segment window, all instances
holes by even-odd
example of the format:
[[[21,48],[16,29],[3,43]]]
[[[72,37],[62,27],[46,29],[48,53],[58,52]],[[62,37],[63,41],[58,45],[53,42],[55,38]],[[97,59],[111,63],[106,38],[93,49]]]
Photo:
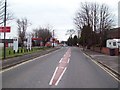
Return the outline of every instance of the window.
[[[116,46],[116,42],[113,42],[113,46]]]
[[[108,43],[111,45],[111,42]]]

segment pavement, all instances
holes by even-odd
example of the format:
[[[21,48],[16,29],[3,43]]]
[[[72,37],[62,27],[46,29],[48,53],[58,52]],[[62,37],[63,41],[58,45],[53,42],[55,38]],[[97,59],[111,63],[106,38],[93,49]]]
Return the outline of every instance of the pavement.
[[[45,49],[47,50],[38,51],[34,53],[30,54],[26,54],[21,56],[10,58],[4,60],[0,60],[0,68],[5,69],[16,65],[21,63],[35,58],[49,53],[56,50],[60,49],[60,47],[54,47],[56,48]]]
[[[97,52],[87,49],[83,51],[82,47],[81,50],[89,56],[94,60],[101,63],[102,64],[106,66],[110,69],[120,74],[120,70],[119,72],[120,68],[120,63],[119,59],[120,61],[120,56],[112,56],[104,54]]]
[[[37,59],[32,59],[31,61],[20,65],[9,69],[2,72],[0,75],[2,74],[2,82],[3,80],[2,87],[5,88],[72,88],[69,90],[76,88],[102,88],[98,90],[109,90],[109,88],[113,88],[114,90],[118,90],[118,81],[103,69],[96,64],[81,51],[81,49],[77,47],[64,47],[60,49],[50,53],[41,57],[35,58]],[[105,88],[107,89],[102,89]]]

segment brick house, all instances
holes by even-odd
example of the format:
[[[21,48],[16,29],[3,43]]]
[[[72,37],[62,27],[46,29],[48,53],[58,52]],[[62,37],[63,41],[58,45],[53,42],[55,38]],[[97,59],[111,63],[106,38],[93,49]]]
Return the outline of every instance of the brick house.
[[[111,29],[107,32],[107,38],[112,39],[116,38],[114,39],[120,39],[120,26],[119,28],[115,28]]]

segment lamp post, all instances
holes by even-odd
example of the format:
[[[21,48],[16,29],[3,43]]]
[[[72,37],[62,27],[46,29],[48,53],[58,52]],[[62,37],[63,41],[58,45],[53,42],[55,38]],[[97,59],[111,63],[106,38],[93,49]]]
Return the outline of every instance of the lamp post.
[[[4,16],[4,60],[6,57],[6,41],[5,36],[6,38],[6,31],[5,33],[6,29],[6,10],[7,4],[7,0],[5,0],[5,9],[4,13],[5,11]]]

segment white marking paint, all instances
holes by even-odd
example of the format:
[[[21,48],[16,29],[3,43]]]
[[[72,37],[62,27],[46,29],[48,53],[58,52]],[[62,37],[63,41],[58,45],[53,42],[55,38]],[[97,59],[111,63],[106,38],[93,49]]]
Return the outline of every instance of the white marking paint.
[[[53,80],[58,69],[58,67],[56,67],[55,71],[49,84],[50,85],[52,85]]]
[[[67,62],[68,64],[70,60],[70,57]]]
[[[36,60],[37,60],[44,57],[54,53],[58,51],[60,49],[57,50],[52,52],[41,56],[39,57],[37,57],[33,59],[23,62],[14,66],[9,68],[2,71],[0,71],[0,75],[2,73],[13,69],[23,65],[33,61]]]
[[[59,78],[55,84],[57,86],[62,77],[65,72],[67,68],[67,66],[63,71]]]
[[[65,69],[63,71],[56,82],[55,85],[59,85],[58,84],[61,79],[67,68],[68,67],[58,67],[57,65],[57,68],[54,73],[51,80],[50,81],[49,85],[52,85],[53,81],[53,80],[58,69],[58,68]],[[67,63],[68,64],[70,60],[70,59],[69,57],[67,62],[62,60],[64,59],[64,57],[68,54],[68,50],[64,55],[62,59],[61,57],[61,61],[60,59],[59,64],[60,66],[60,63]],[[69,56],[71,56],[70,54]]]
[[[107,73],[111,76],[116,80],[120,82],[120,80],[114,76],[115,74],[108,69],[106,67],[106,69],[98,63],[92,59],[87,55],[84,53],[83,54],[87,57],[93,62],[101,68]]]
[[[60,64],[63,59],[62,57],[60,61],[59,62]]]

